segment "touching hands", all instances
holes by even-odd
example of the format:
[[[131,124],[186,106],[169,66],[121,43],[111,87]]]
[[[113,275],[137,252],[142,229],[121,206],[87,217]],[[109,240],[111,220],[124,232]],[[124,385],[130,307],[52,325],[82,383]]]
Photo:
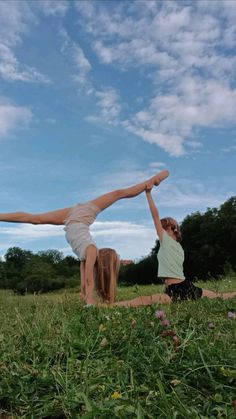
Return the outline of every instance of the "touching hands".
[[[150,193],[154,185],[152,181],[148,181],[146,185],[146,190],[145,188],[146,193]]]

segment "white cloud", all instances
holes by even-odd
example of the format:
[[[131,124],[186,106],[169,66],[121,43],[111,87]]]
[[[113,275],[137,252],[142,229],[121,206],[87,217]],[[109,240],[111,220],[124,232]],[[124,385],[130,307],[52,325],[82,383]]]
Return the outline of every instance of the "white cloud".
[[[182,178],[172,179],[171,177],[165,182],[163,182],[162,187],[164,190],[160,197],[159,189],[154,189],[153,195],[161,205],[162,208],[173,210],[183,208],[186,215],[192,212],[200,211],[204,211],[208,208],[217,207],[231,197],[235,193],[230,189],[230,185],[226,190],[224,182],[221,186],[216,179],[209,180],[207,185],[203,182],[195,180],[191,180],[186,178]]]
[[[109,88],[102,91],[95,91],[94,93],[96,98],[98,98],[97,105],[100,111],[98,115],[90,115],[85,119],[89,122],[95,122],[93,123],[101,122],[111,124],[115,124],[118,122],[118,118],[121,111],[120,99],[118,94],[114,88]]]
[[[37,20],[32,11],[30,7],[29,2],[14,0],[10,2],[6,1],[0,1],[0,38],[6,45],[11,46],[21,43],[22,37],[23,35],[27,35],[29,33],[31,25],[36,25]]]
[[[123,70],[134,69],[152,85],[152,98],[147,106],[133,113],[124,121],[120,121],[124,128],[146,141],[157,145],[173,156],[180,156],[197,150],[201,145],[201,141],[193,139],[195,128],[223,126],[235,123],[236,98],[234,86],[236,70],[236,59],[232,49],[236,41],[236,29],[234,17],[236,13],[236,2],[229,1],[219,2],[209,1],[167,2],[152,2],[138,1],[129,5],[120,3],[111,9],[105,8],[103,2],[94,2],[84,5],[79,2],[76,7],[82,18],[80,22],[91,38],[93,48],[103,64],[116,66]],[[165,83],[163,90],[159,91],[160,81]],[[100,120],[94,117],[89,120]]]
[[[126,129],[141,137],[146,141],[157,144],[171,155],[178,156],[185,154],[187,145],[195,149],[202,145],[197,141],[186,141],[194,135],[194,128],[199,127],[215,127],[224,126],[230,123],[235,123],[236,107],[236,90],[232,89],[227,83],[219,82],[215,80],[203,80],[199,78],[187,77],[180,81],[179,85],[175,88],[171,94],[159,94],[152,99],[149,108],[135,114],[130,121],[124,121],[123,124]]]
[[[236,151],[236,145],[234,144],[230,145],[232,146],[222,148],[222,151],[226,153],[232,153],[230,152],[235,153]]]
[[[135,259],[148,254],[153,246],[157,237],[154,229],[147,225],[139,223],[134,223],[122,221],[102,222],[96,221],[91,230],[93,235],[99,247],[110,247],[115,249],[121,258],[128,258]]]
[[[158,145],[162,148],[172,156],[181,156],[185,154],[185,150],[183,144],[184,140],[181,136],[177,135],[173,135],[170,133],[161,133],[159,128],[153,130],[148,128],[144,128],[141,124],[137,124],[134,116],[134,122],[124,121],[123,126],[129,131],[140,137],[147,142]],[[155,126],[157,122],[154,117],[153,120]]]
[[[12,131],[17,129],[26,127],[31,122],[33,118],[33,114],[30,108],[17,106],[6,102],[7,101],[0,100],[0,138],[8,135]]]
[[[11,49],[6,45],[0,43],[0,75],[4,80],[12,82],[17,81],[32,82],[47,83],[51,83],[48,77],[38,72],[35,68],[24,65],[19,62]]]
[[[29,35],[32,25],[37,25],[37,19],[30,6],[29,2],[21,1],[22,2],[14,1],[9,2],[0,2],[0,40],[1,38],[0,47],[0,75],[4,80],[12,82],[16,81],[44,83],[49,83],[50,81],[48,77],[42,74],[34,68],[18,61],[15,50],[22,42],[23,37]]]
[[[38,225],[20,224],[22,225],[11,227],[1,227],[1,234],[14,238],[19,239],[19,238],[24,242],[30,242],[38,239],[52,237],[57,237],[63,235],[63,231],[62,227],[57,226],[45,225]]]
[[[84,89],[88,94],[92,93],[93,89],[92,85],[89,79],[89,74],[92,68],[90,63],[79,44],[73,41],[65,30],[66,29],[60,28],[60,35],[62,42],[61,52],[71,61],[76,72],[72,75],[72,79],[77,83],[79,87]]]
[[[151,162],[149,165],[149,167],[154,169],[155,170],[162,170],[167,167],[166,163],[162,162]]]
[[[38,0],[37,2],[37,6],[40,7],[45,14],[45,15],[52,16],[60,16],[64,17],[67,12],[69,8],[69,1],[65,0],[56,1],[54,0]]]

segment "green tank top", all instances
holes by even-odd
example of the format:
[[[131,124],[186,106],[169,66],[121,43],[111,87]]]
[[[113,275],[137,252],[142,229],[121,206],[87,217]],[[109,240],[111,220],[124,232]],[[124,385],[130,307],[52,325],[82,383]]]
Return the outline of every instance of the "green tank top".
[[[168,278],[185,279],[183,271],[184,253],[183,249],[179,242],[176,241],[172,238],[164,230],[163,234],[163,238],[160,242],[160,248],[157,255],[158,261],[158,277],[164,278]]]

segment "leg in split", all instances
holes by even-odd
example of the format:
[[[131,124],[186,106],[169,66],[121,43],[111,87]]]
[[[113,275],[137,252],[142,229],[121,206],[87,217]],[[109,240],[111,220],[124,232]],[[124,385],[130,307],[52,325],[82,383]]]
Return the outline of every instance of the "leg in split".
[[[210,291],[212,290],[203,289],[202,296],[202,297],[206,297],[212,299],[216,298],[220,298],[225,299],[223,300],[230,299],[236,297],[236,292],[231,292],[225,293]]]
[[[97,206],[102,210],[103,210],[111,205],[117,201],[121,199],[134,197],[140,194],[146,190],[146,188],[151,186],[158,185],[167,177],[168,177],[169,173],[167,170],[164,170],[159,173],[146,181],[124,189],[118,189],[103,195],[91,201],[91,202]]]
[[[44,213],[34,214],[29,213],[25,212],[1,213],[0,214],[0,221],[6,222],[21,223],[26,223],[38,225],[39,224],[45,224],[62,225],[69,212],[72,209],[69,207],[70,208],[65,208],[57,210]]]
[[[115,306],[134,307],[149,305],[156,304],[170,304],[172,301],[170,297],[168,295],[164,294],[153,294],[155,295],[145,296],[141,296],[131,300],[116,302],[118,303],[112,304]]]

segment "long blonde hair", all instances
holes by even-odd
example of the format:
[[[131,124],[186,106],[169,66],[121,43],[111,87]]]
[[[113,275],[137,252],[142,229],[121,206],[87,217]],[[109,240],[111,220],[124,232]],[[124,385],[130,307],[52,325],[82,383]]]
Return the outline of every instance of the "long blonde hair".
[[[97,260],[95,266],[95,286],[99,296],[105,301],[112,303],[115,301],[117,281],[118,281],[118,277],[120,265],[120,260],[119,256],[114,249],[108,248],[101,248],[98,252]]]

